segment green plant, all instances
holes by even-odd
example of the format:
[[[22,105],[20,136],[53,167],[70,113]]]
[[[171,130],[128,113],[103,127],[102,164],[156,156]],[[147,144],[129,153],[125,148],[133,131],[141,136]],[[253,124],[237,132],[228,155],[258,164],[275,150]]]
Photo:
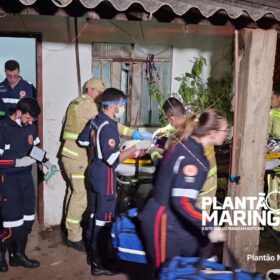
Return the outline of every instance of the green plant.
[[[201,76],[203,68],[206,64],[206,60],[203,56],[198,58],[195,58],[191,72],[192,73],[187,72],[180,77],[176,77],[175,80],[181,82],[178,92],[181,97],[186,105],[189,112],[199,112],[207,108],[213,108],[219,111],[225,115],[229,121],[231,125],[233,121],[233,113],[231,109],[232,91],[232,77],[230,73],[226,73],[222,78],[218,79],[212,77],[208,77],[207,82],[202,82]]]
[[[207,65],[206,59],[204,57],[194,58],[191,73],[187,72],[180,77],[174,78],[181,83],[179,88],[177,97],[180,96],[186,107],[188,113],[200,112],[204,109],[209,108],[213,108],[225,115],[231,126],[233,122],[233,113],[231,108],[232,94],[232,78],[231,73],[226,73],[220,79],[216,79],[213,77],[209,77],[205,83],[201,77],[203,67]],[[148,85],[148,91],[150,96],[156,100],[160,108],[161,108],[165,98],[164,93],[158,88],[156,80],[159,78],[155,67],[153,64],[149,69],[153,69],[146,72],[146,78]],[[159,120],[161,124],[166,126],[167,122],[162,111],[160,111]],[[171,94],[175,97],[176,97],[176,94]]]
[[[148,91],[149,95],[157,101],[159,108],[163,108],[162,107],[164,100],[164,95],[162,91],[161,92],[154,81],[148,84]],[[159,120],[160,124],[164,126],[168,124],[167,123],[166,119],[162,110],[160,110],[159,115]],[[149,116],[149,121],[151,118],[151,116]],[[150,124],[150,121],[149,122]]]

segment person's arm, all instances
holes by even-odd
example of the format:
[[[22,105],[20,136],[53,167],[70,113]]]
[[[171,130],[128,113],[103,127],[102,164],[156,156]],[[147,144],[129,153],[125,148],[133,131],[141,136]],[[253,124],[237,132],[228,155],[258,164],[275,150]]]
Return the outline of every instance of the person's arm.
[[[0,126],[0,166],[1,168],[18,167],[25,167],[31,165],[36,162],[35,160],[27,156],[24,157],[19,159],[12,160],[3,158],[3,155],[4,157],[6,151],[10,149],[10,144],[9,140],[7,136],[8,134],[6,130],[3,126]]]
[[[86,125],[82,131],[79,135],[77,141],[78,144],[83,147],[88,147],[90,144],[90,120]]]
[[[78,110],[77,113],[78,114],[77,117],[79,117],[79,121],[83,123],[83,126],[81,127],[85,127],[88,122],[98,114],[98,110],[96,104],[91,102],[84,102],[80,104],[79,105],[77,109]]]
[[[150,145],[151,145],[151,141],[147,140],[144,140],[139,142],[130,148],[121,152],[120,151],[118,144],[118,140],[119,136],[118,132],[111,129],[109,125],[105,125],[100,132],[99,143],[101,148],[101,152],[104,160],[111,166],[115,164],[117,164],[132,156],[136,151],[149,149]]]
[[[118,131],[120,136],[124,136],[131,137],[133,133],[134,130],[129,127],[126,126],[120,123],[118,123]]]
[[[155,137],[161,136],[165,135],[163,136],[167,136],[170,132],[171,133],[175,132],[176,129],[169,124],[164,127],[159,128],[155,131],[154,131],[153,135],[153,139]]]
[[[122,162],[129,158],[133,156],[133,155],[137,150],[136,145],[133,146],[127,149],[120,152],[119,158],[119,162]]]
[[[134,140],[141,140],[148,139],[152,139],[152,134],[148,132],[142,132],[136,129],[133,129],[124,125],[120,123],[118,123],[118,131],[121,137],[122,136],[129,137]]]

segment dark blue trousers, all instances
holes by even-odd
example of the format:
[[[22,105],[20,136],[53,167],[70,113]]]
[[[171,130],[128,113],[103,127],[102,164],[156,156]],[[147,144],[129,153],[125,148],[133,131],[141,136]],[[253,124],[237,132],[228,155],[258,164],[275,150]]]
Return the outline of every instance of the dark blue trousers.
[[[15,241],[19,241],[26,238],[31,231],[35,216],[35,195],[34,184],[31,172],[29,171],[21,171],[23,172],[18,172],[6,174],[0,174],[0,214],[2,225],[0,228],[0,239],[3,243],[7,243]]]

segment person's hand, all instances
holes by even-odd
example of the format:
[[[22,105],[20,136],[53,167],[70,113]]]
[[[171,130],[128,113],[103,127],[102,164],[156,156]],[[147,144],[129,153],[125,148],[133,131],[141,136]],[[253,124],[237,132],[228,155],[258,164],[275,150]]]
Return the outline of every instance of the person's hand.
[[[48,159],[47,161],[42,163],[42,165],[48,169],[49,171],[52,167],[53,165]]]
[[[132,134],[131,139],[136,140],[144,140],[144,137],[140,131],[136,130],[134,130]]]
[[[208,235],[209,240],[213,243],[222,242],[224,242],[226,238],[225,232],[219,228],[215,228],[215,229],[211,231]]]
[[[36,160],[28,156],[25,156],[25,157],[18,159],[15,160],[15,167],[26,167],[31,165],[35,163],[36,161]]]
[[[136,146],[135,144],[137,150],[147,150],[151,147],[152,143],[152,141],[150,140],[145,140],[141,141],[137,143],[136,142]]]
[[[155,162],[163,157],[163,155],[162,157],[164,151],[162,149],[155,147],[151,147],[153,148],[150,148],[148,152],[151,157],[151,159]]]
[[[156,137],[167,136],[167,134],[174,131],[174,127],[172,127],[169,123],[167,126],[159,128],[155,131],[154,130],[153,137],[154,138]]]

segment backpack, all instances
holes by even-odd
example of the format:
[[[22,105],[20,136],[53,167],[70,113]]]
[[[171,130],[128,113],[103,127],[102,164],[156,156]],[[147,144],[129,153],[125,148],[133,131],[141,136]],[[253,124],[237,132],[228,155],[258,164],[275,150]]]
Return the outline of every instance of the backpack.
[[[166,265],[161,269],[160,274],[160,280],[180,280],[184,279],[193,280],[264,280],[264,276],[261,274],[248,272],[241,269],[235,269],[229,270],[222,264],[213,261],[209,261],[202,258],[196,257],[184,257],[176,256]],[[234,259],[234,266],[238,265],[237,261],[233,255],[229,250],[229,248],[226,249],[230,252],[230,257]]]
[[[116,218],[115,222],[112,225],[111,235],[112,237],[112,243],[113,247],[117,250],[118,257],[122,260],[131,262],[142,263],[147,263],[146,254],[142,242],[139,237],[136,217],[137,215],[137,208],[129,209],[127,214],[119,214]]]

